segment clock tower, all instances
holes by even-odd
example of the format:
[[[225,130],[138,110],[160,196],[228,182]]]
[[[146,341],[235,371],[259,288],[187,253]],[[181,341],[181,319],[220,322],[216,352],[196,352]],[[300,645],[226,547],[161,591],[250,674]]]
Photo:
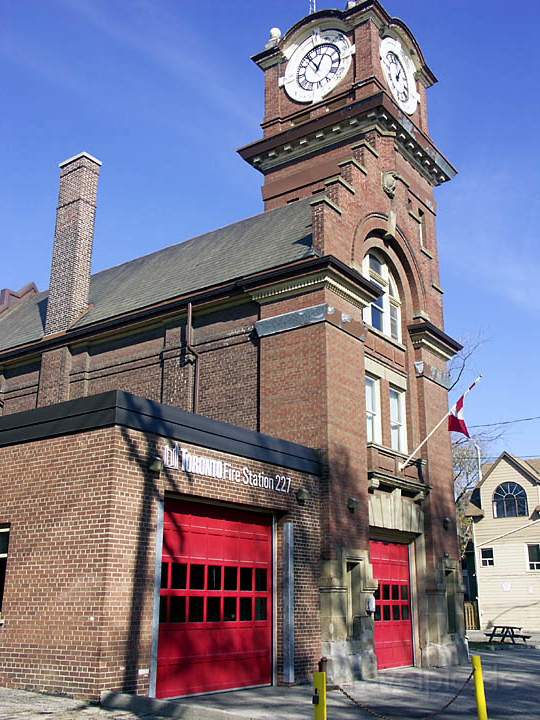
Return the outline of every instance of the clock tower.
[[[463,658],[462,600],[449,433],[443,428],[434,433],[410,462],[408,458],[448,409],[447,361],[462,347],[443,331],[443,291],[440,287],[434,189],[452,178],[456,171],[431,140],[428,123],[428,89],[437,81],[411,31],[401,20],[390,16],[377,0],[349,1],[344,8],[310,13],[283,34],[274,27],[264,50],[253,57],[265,77],[265,107],[262,138],[240,149],[240,155],[263,175],[262,197],[267,212],[295,202],[311,205],[310,241],[313,255],[333,259],[358,277],[358,287],[330,279],[298,282],[264,293],[263,318],[304,311],[318,301],[333,317],[307,340],[307,329],[292,331],[286,338],[266,337],[261,340],[260,430],[319,448],[326,464],[321,516],[320,603],[322,654],[329,658],[329,674],[336,680],[373,676],[380,667],[445,665]],[[381,293],[377,301],[362,295],[359,285],[367,279]],[[276,382],[285,355],[290,383]],[[286,425],[279,411],[285,406],[292,421]],[[376,610],[369,614],[374,593]]]
[[[264,174],[263,197],[266,208],[270,209],[324,190],[326,181],[340,172],[340,161],[352,155],[362,158],[363,150],[357,145],[365,140],[375,150],[380,138],[391,138],[395,150],[407,165],[407,175],[432,188],[452,178],[456,171],[437,149],[430,138],[427,119],[427,91],[436,81],[413,35],[401,20],[390,17],[376,0],[348,2],[345,11],[325,10],[305,17],[284,34],[274,27],[265,49],[252,58],[265,73],[265,113],[262,125],[264,138],[239,150],[241,156]]]

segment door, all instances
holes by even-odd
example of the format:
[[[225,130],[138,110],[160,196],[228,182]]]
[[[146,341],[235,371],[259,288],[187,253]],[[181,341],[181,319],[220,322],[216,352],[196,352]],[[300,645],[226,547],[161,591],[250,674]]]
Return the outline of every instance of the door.
[[[380,582],[376,593],[375,632],[375,649],[379,669],[413,665],[412,625],[410,599],[409,545],[370,540],[370,553],[374,576]]]
[[[257,685],[271,684],[272,678],[272,517],[239,510],[179,501],[168,501],[165,508],[160,603],[160,618],[158,648],[157,697],[170,697]]]

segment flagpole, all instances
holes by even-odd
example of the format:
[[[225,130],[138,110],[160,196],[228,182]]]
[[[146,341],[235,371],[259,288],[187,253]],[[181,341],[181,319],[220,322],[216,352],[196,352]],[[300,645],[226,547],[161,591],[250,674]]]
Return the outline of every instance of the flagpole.
[[[399,464],[398,467],[399,472],[402,472],[410,463],[412,459],[448,417],[456,407],[457,401],[447,412],[418,446],[407,458],[404,462]],[[460,398],[464,398],[482,378],[480,374],[463,394]]]
[[[483,477],[482,470],[481,453],[481,449],[478,443],[477,443],[473,441],[473,445],[475,446],[476,450],[478,466],[478,480],[477,487],[481,482],[482,484]]]

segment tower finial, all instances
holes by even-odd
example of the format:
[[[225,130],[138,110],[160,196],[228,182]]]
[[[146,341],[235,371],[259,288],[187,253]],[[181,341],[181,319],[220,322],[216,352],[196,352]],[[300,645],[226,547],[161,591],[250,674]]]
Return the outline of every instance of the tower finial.
[[[309,5],[309,14],[312,14],[317,12],[317,0],[310,0]]]

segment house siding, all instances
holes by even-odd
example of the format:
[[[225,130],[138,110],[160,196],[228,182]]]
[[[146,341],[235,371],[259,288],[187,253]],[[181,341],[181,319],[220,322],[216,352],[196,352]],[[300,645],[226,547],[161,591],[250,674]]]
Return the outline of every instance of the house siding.
[[[516,469],[510,462],[503,458],[488,476],[481,488],[481,499],[484,518],[476,524],[474,530],[480,618],[482,629],[497,624],[506,624],[520,626],[529,631],[540,631],[540,571],[529,571],[527,545],[540,543],[540,520],[535,520],[534,509],[540,502],[539,486],[526,473]],[[529,515],[515,518],[494,518],[492,498],[497,486],[504,482],[515,482],[521,485],[527,493]],[[481,549],[493,548],[494,566],[482,567]]]

